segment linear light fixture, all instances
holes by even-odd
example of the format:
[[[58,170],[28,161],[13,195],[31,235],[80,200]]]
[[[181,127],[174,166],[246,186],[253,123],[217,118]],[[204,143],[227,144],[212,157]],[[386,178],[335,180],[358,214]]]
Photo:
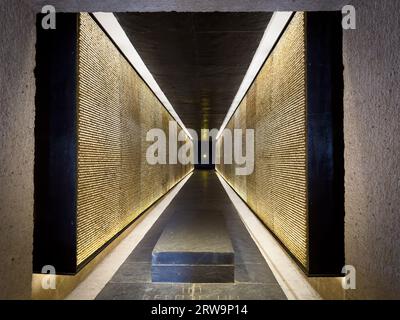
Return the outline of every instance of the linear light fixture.
[[[98,12],[93,14],[96,19],[108,35],[114,42],[144,80],[153,92],[189,137],[192,141],[193,138],[183,123],[171,104],[146,66],[116,18],[113,13]]]
[[[217,135],[216,140],[220,137],[224,129],[245,95],[257,74],[272,50],[287,24],[292,16],[293,12],[289,11],[287,12],[274,12],[261,40],[243,80],[234,99]]]

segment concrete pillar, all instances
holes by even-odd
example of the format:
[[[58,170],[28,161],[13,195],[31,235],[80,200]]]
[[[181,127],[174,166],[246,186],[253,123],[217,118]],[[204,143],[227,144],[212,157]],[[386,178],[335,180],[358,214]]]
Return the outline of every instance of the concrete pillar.
[[[399,213],[400,203],[400,93],[399,55],[400,45],[400,21],[397,14],[400,9],[400,2],[395,0],[385,1],[359,1],[355,4],[357,15],[357,29],[344,31],[343,47],[344,73],[344,113],[345,163],[345,255],[346,263],[355,266],[357,273],[357,290],[346,290],[346,298],[400,298],[400,217]]]
[[[34,123],[35,95],[34,67],[35,63],[35,23],[33,11],[19,1],[7,0],[0,2],[1,21],[0,34],[0,187],[0,299],[26,299],[31,297],[32,262],[33,206]]]

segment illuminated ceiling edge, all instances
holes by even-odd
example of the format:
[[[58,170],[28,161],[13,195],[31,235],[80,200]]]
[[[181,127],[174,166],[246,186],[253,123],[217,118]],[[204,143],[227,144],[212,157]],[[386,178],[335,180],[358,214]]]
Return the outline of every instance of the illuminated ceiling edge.
[[[267,27],[245,75],[236,95],[230,107],[218,133],[216,139],[220,137],[227,124],[239,105],[267,58],[274,47],[285,27],[289,21],[293,13],[291,10],[287,12],[274,12],[272,17]]]
[[[171,104],[146,66],[138,53],[124,31],[113,13],[98,12],[93,14],[99,23],[108,35],[114,42],[133,66],[150,88],[160,101],[189,137],[192,141],[193,138],[183,123]]]

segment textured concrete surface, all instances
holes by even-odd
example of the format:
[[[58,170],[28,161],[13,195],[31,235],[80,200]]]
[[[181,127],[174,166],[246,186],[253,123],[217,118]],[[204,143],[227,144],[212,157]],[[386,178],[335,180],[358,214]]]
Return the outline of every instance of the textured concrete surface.
[[[346,263],[355,265],[357,273],[357,290],[346,291],[346,298],[400,298],[400,217],[399,213],[400,203],[400,93],[399,58],[400,42],[399,34],[400,22],[398,15],[400,8],[400,1],[362,1],[362,5],[357,6],[357,30],[344,32],[344,119],[345,141],[345,240]]]
[[[50,4],[55,5],[59,11],[96,11],[127,12],[131,11],[144,12],[171,11],[183,12],[192,11],[206,11],[210,12],[219,11],[225,11],[229,12],[238,11],[290,11],[294,10],[298,11],[305,10],[337,10],[349,3],[354,3],[354,1],[346,0],[249,0],[181,0],[173,1],[151,0],[98,0],[96,1],[90,0],[24,0],[30,2],[34,8],[38,9],[45,5]]]
[[[33,173],[34,151],[34,105],[35,85],[33,72],[35,64],[35,39],[34,16],[28,7],[19,5],[17,1],[7,0],[0,2],[1,19],[0,38],[0,153],[0,258],[0,298],[30,298],[31,294],[32,262],[33,206]]]

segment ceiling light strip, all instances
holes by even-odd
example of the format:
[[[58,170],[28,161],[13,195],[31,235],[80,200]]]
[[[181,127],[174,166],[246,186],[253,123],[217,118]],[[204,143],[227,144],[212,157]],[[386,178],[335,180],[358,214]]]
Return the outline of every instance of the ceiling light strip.
[[[160,101],[189,137],[194,140],[176,112],[171,104],[146,66],[138,53],[124,31],[113,13],[107,13],[99,12],[93,14],[99,23],[108,35],[114,42],[133,66],[150,88]]]
[[[293,13],[290,11],[288,12],[275,12],[272,17],[266,29],[243,80],[226,116],[218,133],[217,139],[220,137],[224,129],[245,95],[267,58],[271,52],[290,19]]]

